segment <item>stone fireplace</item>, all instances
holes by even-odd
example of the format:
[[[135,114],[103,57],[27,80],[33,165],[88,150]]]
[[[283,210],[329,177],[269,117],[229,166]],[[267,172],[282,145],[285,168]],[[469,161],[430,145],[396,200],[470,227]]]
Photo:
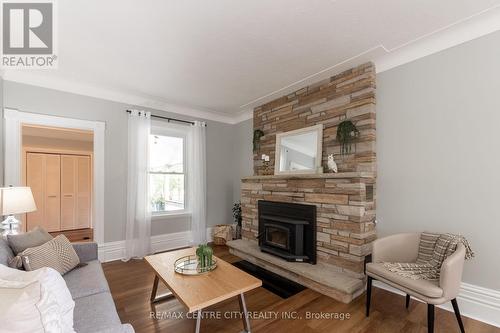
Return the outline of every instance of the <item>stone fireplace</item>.
[[[329,79],[307,87],[263,105],[254,110],[254,129],[263,130],[259,151],[254,152],[254,175],[242,179],[241,190],[242,218],[242,240],[229,242],[231,252],[256,264],[343,302],[349,302],[364,291],[364,269],[365,257],[371,253],[371,244],[376,237],[375,224],[376,193],[375,104],[375,68],[370,62],[334,76]],[[325,173],[309,174],[273,175],[277,134],[315,125],[323,125],[323,149],[321,158]],[[291,205],[313,206],[315,217],[314,225],[315,259],[316,265],[297,262],[306,254],[298,252],[290,253],[291,232],[285,232],[284,223],[273,223],[280,228],[264,230],[266,221],[261,215],[274,215],[265,213],[266,201]],[[340,144],[336,139],[337,125],[344,120],[351,120],[360,132],[348,155],[340,155]],[[327,173],[327,156],[333,153],[338,166],[338,173]],[[295,232],[295,237],[306,224],[300,225],[302,218],[295,218],[287,228]],[[260,158],[263,153],[269,156],[269,162],[265,163]],[[269,240],[272,246],[261,248],[264,240]],[[291,216],[284,216],[284,221]]]
[[[252,176],[242,179],[242,191],[243,239],[257,242],[259,234],[259,204],[262,200],[287,203],[314,205],[316,209],[316,240],[317,260],[335,266],[337,270],[357,278],[364,278],[364,268],[365,256],[371,253],[371,243],[376,237],[374,220],[375,216],[375,201],[374,194],[375,178],[373,173],[367,172],[284,176]]]

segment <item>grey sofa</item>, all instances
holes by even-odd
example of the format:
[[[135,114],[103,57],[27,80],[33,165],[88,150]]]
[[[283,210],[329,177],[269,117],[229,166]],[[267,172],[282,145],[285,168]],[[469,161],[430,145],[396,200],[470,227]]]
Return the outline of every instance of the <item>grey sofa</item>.
[[[100,263],[97,257],[97,243],[73,243],[73,246],[82,263],[87,263],[87,265],[74,269],[63,276],[70,292],[75,302],[74,317],[74,330],[78,333],[133,333],[135,329],[129,324],[122,324],[116,310],[114,302],[111,295],[110,290]],[[7,243],[0,239],[0,264],[7,265],[10,249],[5,248]]]

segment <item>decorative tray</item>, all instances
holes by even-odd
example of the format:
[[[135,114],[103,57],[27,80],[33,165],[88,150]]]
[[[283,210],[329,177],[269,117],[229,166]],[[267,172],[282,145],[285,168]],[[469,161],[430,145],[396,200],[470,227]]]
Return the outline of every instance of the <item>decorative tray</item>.
[[[185,256],[180,258],[175,261],[174,266],[175,272],[185,275],[200,275],[212,271],[217,267],[216,260],[212,258],[212,264],[208,266],[204,267],[200,266],[196,255]]]

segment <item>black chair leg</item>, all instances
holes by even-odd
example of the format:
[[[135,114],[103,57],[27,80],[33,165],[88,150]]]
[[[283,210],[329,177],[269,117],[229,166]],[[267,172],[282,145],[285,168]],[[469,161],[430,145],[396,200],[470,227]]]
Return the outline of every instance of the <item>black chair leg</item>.
[[[367,282],[366,301],[366,317],[369,317],[370,308],[371,298],[372,282],[373,278],[369,276],[367,278]]]
[[[406,294],[406,308],[408,309],[410,302],[410,295],[408,294]]]
[[[428,333],[433,333],[434,331],[434,314],[435,306],[432,304],[427,304],[428,309],[427,313],[428,319]]]
[[[461,333],[465,333],[464,325],[463,324],[457,301],[456,299],[452,299],[451,302],[457,319],[460,329]]]

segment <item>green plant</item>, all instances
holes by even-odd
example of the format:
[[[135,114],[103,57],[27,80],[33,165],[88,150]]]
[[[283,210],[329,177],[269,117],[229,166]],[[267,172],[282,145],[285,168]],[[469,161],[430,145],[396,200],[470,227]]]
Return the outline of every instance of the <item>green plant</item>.
[[[196,255],[198,259],[199,267],[202,270],[212,265],[212,261],[213,251],[211,247],[206,244],[200,244],[196,250]]]
[[[351,144],[354,139],[359,135],[359,131],[353,123],[349,120],[345,120],[338,125],[336,138],[340,142],[341,146],[341,154],[344,155],[351,153]]]
[[[264,137],[264,132],[261,130],[259,129],[255,129],[253,133],[253,151],[256,152],[260,147],[260,139],[263,135]]]
[[[233,205],[232,211],[234,220],[238,225],[239,226],[241,226],[242,218],[241,202],[238,202]]]
[[[158,205],[163,204],[166,202],[165,198],[163,196],[161,196],[157,197],[157,198],[153,200],[153,203]]]

